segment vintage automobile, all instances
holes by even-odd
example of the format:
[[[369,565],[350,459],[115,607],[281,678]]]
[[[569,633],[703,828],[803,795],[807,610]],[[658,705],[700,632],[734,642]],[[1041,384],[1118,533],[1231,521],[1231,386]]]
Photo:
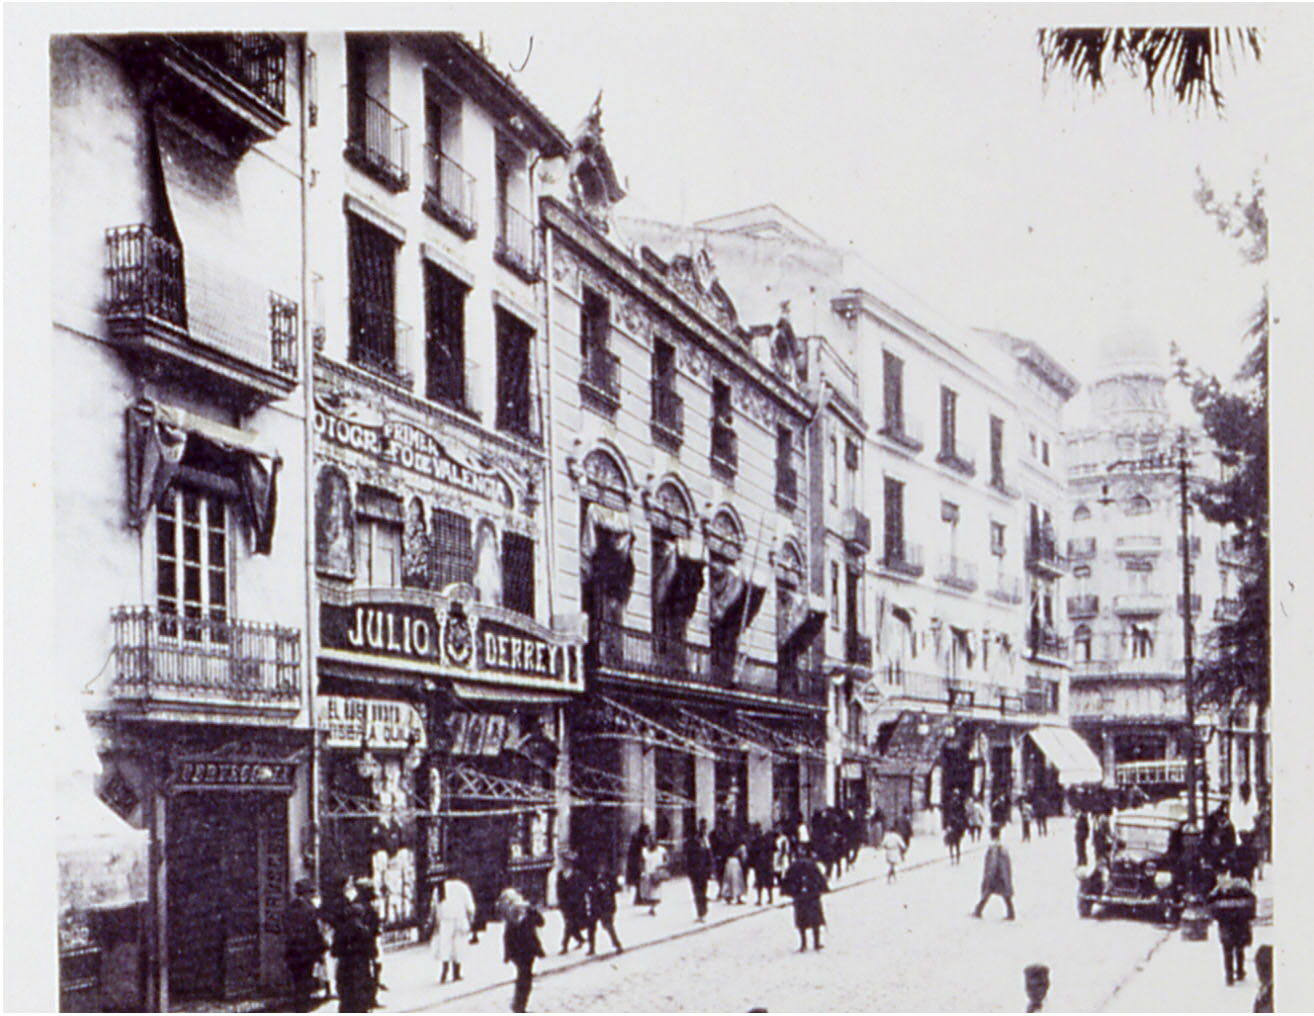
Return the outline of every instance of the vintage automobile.
[[[1109,858],[1078,868],[1077,908],[1079,916],[1087,917],[1104,908],[1125,908],[1143,914],[1147,913],[1166,923],[1176,923],[1183,907],[1184,875],[1182,860],[1181,830],[1186,819],[1174,802],[1165,802],[1158,806],[1115,813],[1111,822],[1114,844]]]

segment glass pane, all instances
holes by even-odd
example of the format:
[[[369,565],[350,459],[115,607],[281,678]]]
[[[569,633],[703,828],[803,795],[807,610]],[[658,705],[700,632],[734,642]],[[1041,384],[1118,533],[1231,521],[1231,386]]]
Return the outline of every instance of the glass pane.
[[[177,578],[176,571],[172,563],[166,563],[157,568],[157,592],[161,600],[168,598],[177,598]]]
[[[211,568],[209,572],[209,602],[213,605],[226,605],[226,575],[223,570]]]
[[[183,555],[185,560],[189,562],[200,562],[200,532],[198,528],[192,525],[184,525],[183,532]]]
[[[187,565],[184,570],[183,598],[190,603],[199,603],[201,596],[201,578],[199,566]]]
[[[209,534],[208,541],[208,563],[213,567],[222,567],[225,563],[225,533],[221,530],[216,531],[212,529]]]
[[[183,512],[183,517],[185,521],[194,522],[198,520],[199,516],[199,500],[198,496],[194,491],[182,490]]]
[[[175,525],[171,517],[159,516],[157,520],[156,530],[157,534],[157,555],[171,558],[175,553],[176,530]]]

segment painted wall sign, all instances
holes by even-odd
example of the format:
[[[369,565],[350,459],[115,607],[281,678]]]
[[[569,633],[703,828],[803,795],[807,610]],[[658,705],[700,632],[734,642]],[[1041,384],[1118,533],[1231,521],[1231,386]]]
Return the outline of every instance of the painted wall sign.
[[[371,748],[405,750],[414,742],[421,749],[428,747],[423,718],[414,705],[401,701],[325,695],[317,699],[317,727],[327,733],[327,745],[331,747],[360,747],[363,739]]]
[[[316,434],[322,439],[342,447],[350,448],[385,462],[395,464],[467,493],[510,507],[515,503],[511,487],[502,475],[493,470],[481,469],[454,456],[432,435],[406,420],[384,418],[378,413],[351,403],[333,408],[323,400],[317,399],[314,415]]]
[[[172,767],[171,782],[175,788],[232,790],[237,789],[264,789],[290,792],[294,786],[295,764],[291,762],[255,760],[236,760],[228,758],[189,758],[175,760]]]
[[[359,602],[344,604],[320,603],[320,637],[323,650],[361,660],[384,659],[401,663],[416,671],[497,683],[577,691],[583,690],[582,639],[578,634],[563,635],[502,608],[427,594],[415,602],[380,602],[373,594]]]

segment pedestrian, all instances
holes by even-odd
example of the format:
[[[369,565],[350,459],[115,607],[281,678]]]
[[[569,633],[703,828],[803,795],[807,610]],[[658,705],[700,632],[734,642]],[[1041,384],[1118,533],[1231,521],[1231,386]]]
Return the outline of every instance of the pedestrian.
[[[1078,866],[1084,867],[1088,864],[1087,843],[1090,830],[1088,817],[1084,810],[1078,810],[1074,826],[1074,833]]]
[[[382,926],[382,921],[375,902],[377,898],[374,882],[369,878],[359,878],[356,883],[357,893],[356,906],[359,908],[369,936],[369,948],[368,1007],[365,1011],[371,1011],[378,1006],[377,997],[380,990],[384,987],[381,980],[382,966],[379,939]]]
[[[979,800],[975,798],[969,798],[966,808],[967,830],[973,842],[977,842],[981,832],[983,821],[983,809]]]
[[[557,879],[557,899],[563,922],[563,927],[560,952],[565,955],[573,939],[577,945],[585,946],[588,921],[590,882],[586,875],[577,867],[575,855],[567,851],[562,857],[562,867]]]
[[[532,988],[534,964],[538,958],[546,956],[537,931],[545,924],[543,914],[534,906],[525,901],[516,890],[505,890],[499,901],[499,907],[503,910],[505,925],[504,936],[504,961],[515,965],[516,973],[511,1012],[525,1013]]]
[[[1260,983],[1254,1002],[1252,1011],[1258,1013],[1263,1012],[1270,1013],[1274,1012],[1272,960],[1272,947],[1269,943],[1258,947],[1255,952],[1254,961],[1257,977]]]
[[[645,824],[641,824],[632,836],[627,850],[626,863],[626,883],[635,890],[635,905],[639,904],[639,884],[642,867],[642,853],[649,836],[649,827]]]
[[[1026,1012],[1031,1013],[1043,1011],[1044,1002],[1050,986],[1050,971],[1047,965],[1041,964],[1032,964],[1024,968],[1024,980],[1028,1003]]]
[[[1245,879],[1223,874],[1208,898],[1211,913],[1218,925],[1219,940],[1223,951],[1226,984],[1230,986],[1237,980],[1245,980],[1245,950],[1252,942],[1251,925],[1256,913],[1256,896]]]
[[[792,852],[790,841],[783,829],[777,828],[772,840],[772,864],[774,885],[779,886],[791,862]]]
[[[973,917],[980,918],[984,907],[992,895],[1000,895],[1004,900],[1006,908],[1006,920],[1014,920],[1013,889],[1011,870],[1011,859],[1006,847],[1000,841],[1000,826],[993,825],[990,832],[991,842],[985,856],[981,889],[981,898],[973,912]]]
[[[685,850],[685,864],[693,896],[697,922],[702,923],[706,921],[707,907],[707,886],[714,869],[714,858],[708,835],[707,819],[699,819],[695,833],[688,840]]]
[[[656,908],[660,903],[662,883],[666,875],[667,853],[650,831],[640,856],[640,872],[639,887],[636,900],[637,904],[649,906],[649,914],[655,916]]]
[[[369,921],[358,897],[356,883],[348,878],[342,890],[343,904],[337,911],[337,919],[334,925],[331,951],[336,961],[335,969],[336,987],[339,1000],[339,1012],[363,1013],[371,1010],[372,982],[373,940]]]
[[[944,835],[945,842],[948,849],[951,864],[957,865],[961,858],[961,844],[964,833],[961,816],[956,813],[950,813]]]
[[[761,906],[763,902],[763,892],[767,894],[767,904],[771,905],[774,901],[775,875],[774,859],[775,847],[775,837],[772,831],[758,829],[750,853],[750,864],[753,872],[756,897],[756,905]]]
[[[309,1012],[313,1007],[312,1001],[317,989],[315,967],[322,962],[328,946],[320,927],[320,914],[315,899],[315,885],[310,879],[300,879],[294,885],[294,896],[284,912],[284,957],[291,979],[290,992],[294,1012]]]
[[[1250,829],[1240,834],[1238,843],[1227,862],[1226,866],[1230,873],[1244,879],[1253,885],[1255,875],[1259,862],[1259,855],[1254,842],[1254,833]]]
[[[1107,814],[1101,813],[1096,816],[1091,836],[1094,855],[1097,863],[1107,862],[1111,855],[1113,844],[1113,837],[1110,820]]]
[[[743,904],[746,887],[745,865],[746,861],[746,848],[740,843],[727,858],[720,882],[720,896],[726,903]]]
[[[467,942],[472,933],[476,910],[473,894],[468,884],[458,877],[453,876],[442,879],[435,888],[432,909],[435,923],[433,946],[440,965],[439,983],[446,983],[450,971],[454,982],[462,979],[461,965]]]
[[[587,923],[588,947],[588,955],[595,955],[596,929],[599,923],[610,937],[613,947],[617,953],[623,952],[623,948],[617,934],[614,921],[617,909],[615,896],[617,889],[615,877],[602,861],[597,865],[596,872],[590,880],[589,905]]]
[[[1050,793],[1041,791],[1035,798],[1034,809],[1038,832],[1043,838],[1048,836],[1048,819],[1051,810]]]
[[[910,846],[913,836],[913,828],[910,808],[906,806],[903,809],[895,827],[899,835],[903,841],[903,853],[905,857]]]
[[[904,857],[906,849],[906,844],[903,838],[895,827],[890,827],[886,832],[881,845],[884,851],[887,865],[887,883],[893,883],[896,879],[898,866]]]
[[[786,872],[781,885],[782,893],[791,897],[794,905],[795,922],[800,938],[800,951],[807,951],[807,930],[812,930],[815,950],[820,951],[823,947],[820,937],[820,929],[825,923],[821,896],[830,889],[810,846],[804,845],[799,848],[798,855]]]
[[[1031,840],[1031,825],[1033,814],[1032,805],[1028,799],[1022,798],[1019,809],[1022,826],[1022,840],[1026,842]]]

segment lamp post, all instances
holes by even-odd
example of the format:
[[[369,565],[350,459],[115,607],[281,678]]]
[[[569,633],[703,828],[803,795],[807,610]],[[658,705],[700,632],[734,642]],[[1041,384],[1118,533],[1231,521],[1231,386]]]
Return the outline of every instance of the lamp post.
[[[1192,563],[1191,559],[1189,481],[1191,433],[1189,427],[1191,408],[1184,375],[1180,369],[1167,386],[1166,399],[1170,416],[1176,421],[1177,429],[1174,443],[1180,504],[1180,541],[1184,654],[1183,658],[1187,745],[1187,762],[1188,828],[1195,830],[1198,818],[1197,795],[1197,757],[1196,708],[1194,678],[1194,619],[1192,609]]]

